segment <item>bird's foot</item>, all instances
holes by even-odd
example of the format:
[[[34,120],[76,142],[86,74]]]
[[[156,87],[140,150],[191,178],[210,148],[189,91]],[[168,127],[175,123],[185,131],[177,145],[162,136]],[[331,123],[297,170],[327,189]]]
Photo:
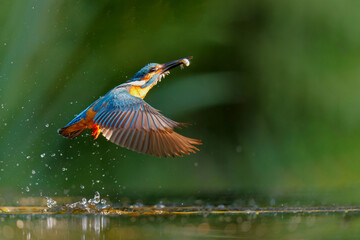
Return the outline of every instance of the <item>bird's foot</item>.
[[[101,132],[101,130],[99,126],[100,125],[94,124],[93,129],[92,127],[93,131],[92,136],[94,136],[94,140],[97,139]]]

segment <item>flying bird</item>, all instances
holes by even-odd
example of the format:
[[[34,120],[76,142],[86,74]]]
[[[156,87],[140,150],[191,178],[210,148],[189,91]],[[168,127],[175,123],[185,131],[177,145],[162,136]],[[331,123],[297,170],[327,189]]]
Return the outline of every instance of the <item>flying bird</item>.
[[[200,150],[193,145],[202,145],[201,140],[194,139],[183,136],[175,132],[173,128],[178,128],[187,124],[174,121],[164,116],[156,109],[151,106],[143,100],[150,89],[160,82],[162,78],[169,74],[169,70],[178,66],[189,66],[192,57],[186,57],[178,60],[163,64],[152,63],[148,64],[141,69],[129,80],[122,84],[117,86],[101,97],[79,114],[69,123],[64,127],[58,130],[58,133],[67,138],[75,138],[79,135],[86,129],[93,129],[94,141],[101,134],[110,141],[118,145],[137,152],[162,157],[169,157],[182,156],[186,154],[194,153]]]

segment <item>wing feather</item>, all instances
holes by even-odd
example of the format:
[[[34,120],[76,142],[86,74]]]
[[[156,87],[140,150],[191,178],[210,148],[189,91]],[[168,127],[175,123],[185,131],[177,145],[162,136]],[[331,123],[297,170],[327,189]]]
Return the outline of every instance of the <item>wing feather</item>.
[[[143,153],[144,153],[148,152],[149,146],[149,142],[150,136],[149,132],[144,132],[144,142],[143,147],[141,151]]]
[[[115,89],[114,92],[109,92],[98,105],[94,107],[98,112],[93,119],[94,123],[99,125],[103,135],[109,140],[116,144],[141,153],[165,157],[172,156],[170,157],[182,156],[191,152],[196,152],[193,150],[199,150],[193,145],[199,145],[202,141],[185,137],[173,131],[174,128],[183,125],[164,116],[157,110],[141,99],[130,95],[126,89]]]
[[[136,152],[137,146],[137,144],[140,145],[138,141],[139,141],[139,137],[141,132],[138,130],[134,130],[134,135],[132,139],[131,143],[129,147],[130,149],[134,149]]]
[[[109,127],[114,127],[114,126],[119,118],[119,115],[122,113],[120,112],[116,112],[114,115],[114,116],[109,124]]]
[[[103,125],[104,122],[111,113],[112,112],[103,112],[102,115],[101,119],[100,117],[99,120],[96,119],[97,115],[95,116],[94,121],[94,122],[98,122],[99,125]]]
[[[129,117],[129,115],[132,113],[129,111],[125,111],[125,113],[122,120],[121,121],[118,127],[119,128],[123,128],[127,127],[125,125]]]
[[[113,118],[116,113],[117,112],[111,112],[109,115],[109,117],[108,115],[104,122],[104,126],[107,126],[108,128],[109,124],[109,123]]]
[[[107,112],[103,112],[103,111],[99,113],[94,117],[94,121],[98,121],[97,120],[101,121],[104,116],[106,113]]]
[[[121,123],[124,119],[124,117],[126,113],[125,111],[122,111],[117,121],[116,122],[114,127],[117,128],[119,128],[121,124]]]

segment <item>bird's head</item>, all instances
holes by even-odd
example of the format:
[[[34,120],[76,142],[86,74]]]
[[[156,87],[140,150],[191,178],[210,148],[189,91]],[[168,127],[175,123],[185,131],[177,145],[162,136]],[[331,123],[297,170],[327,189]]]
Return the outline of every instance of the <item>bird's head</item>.
[[[141,69],[129,80],[125,83],[134,86],[139,86],[142,88],[151,87],[157,84],[164,77],[170,73],[169,70],[175,67],[180,66],[184,66],[182,65],[188,66],[190,65],[190,61],[193,57],[187,57],[163,64],[154,63],[150,63],[145,66]]]

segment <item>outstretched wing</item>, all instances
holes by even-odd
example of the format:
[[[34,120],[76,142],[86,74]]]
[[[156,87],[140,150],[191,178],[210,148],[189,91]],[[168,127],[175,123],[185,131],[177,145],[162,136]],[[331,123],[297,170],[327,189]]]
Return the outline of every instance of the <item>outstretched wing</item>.
[[[173,131],[174,128],[183,125],[164,116],[140,98],[133,96],[125,89],[121,88],[117,88],[105,95],[103,100],[93,108],[98,111],[93,120],[95,124],[99,125],[103,135],[112,142],[123,147],[139,152],[147,154],[166,157],[169,156],[175,157],[175,155],[180,156],[199,150],[193,145],[200,145],[202,141],[185,137]]]

